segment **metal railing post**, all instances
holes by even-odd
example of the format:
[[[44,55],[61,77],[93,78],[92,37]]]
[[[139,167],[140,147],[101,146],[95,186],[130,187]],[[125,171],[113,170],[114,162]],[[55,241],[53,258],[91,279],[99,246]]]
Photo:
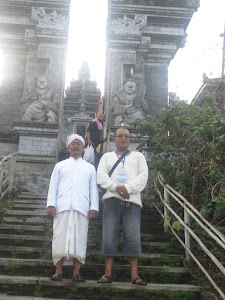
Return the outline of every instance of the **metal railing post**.
[[[169,194],[164,185],[164,199],[167,204],[169,204]],[[167,222],[169,218],[169,212],[165,205],[164,206],[164,218],[165,222]],[[164,232],[168,232],[169,230],[169,228],[167,224],[165,227],[164,225]]]
[[[191,238],[190,234],[186,228],[184,228],[184,234],[185,244],[190,251],[191,249]],[[189,213],[185,210],[186,206],[184,203],[184,222],[189,228],[191,225],[191,221]],[[187,263],[190,264],[191,260],[191,258],[189,253],[186,249],[185,251],[185,254]]]
[[[15,172],[16,160],[16,156],[14,156],[11,160],[10,172],[9,177],[9,193],[12,193],[14,181]]]
[[[3,170],[0,166],[0,201],[1,199],[1,198],[3,187],[2,188],[3,180]]]

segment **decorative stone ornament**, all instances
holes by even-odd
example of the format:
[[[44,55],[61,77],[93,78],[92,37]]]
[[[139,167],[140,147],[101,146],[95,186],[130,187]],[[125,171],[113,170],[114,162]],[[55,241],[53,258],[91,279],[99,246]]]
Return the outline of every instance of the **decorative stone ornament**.
[[[146,25],[147,23],[147,17],[146,15],[142,15],[136,14],[133,20],[129,18],[125,15],[122,20],[122,18],[119,18],[111,21],[111,32],[112,34],[121,35],[127,34],[130,35],[140,35],[140,31],[139,33],[140,28]]]
[[[46,13],[45,9],[41,7],[39,8],[32,7],[32,19],[33,19],[38,22],[38,25],[43,28],[47,28],[57,30],[68,30],[68,19],[66,16],[59,14],[54,10],[54,11],[50,13]]]

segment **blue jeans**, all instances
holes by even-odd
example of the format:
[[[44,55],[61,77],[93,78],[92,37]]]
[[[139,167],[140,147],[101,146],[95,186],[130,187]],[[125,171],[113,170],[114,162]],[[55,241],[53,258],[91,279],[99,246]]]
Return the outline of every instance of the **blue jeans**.
[[[140,207],[132,203],[128,202],[115,198],[111,198],[104,200],[103,218],[102,241],[101,253],[105,256],[117,256],[119,238],[120,236],[120,231],[121,225],[123,230],[124,244],[124,256],[135,257],[141,256],[141,248],[140,225]]]

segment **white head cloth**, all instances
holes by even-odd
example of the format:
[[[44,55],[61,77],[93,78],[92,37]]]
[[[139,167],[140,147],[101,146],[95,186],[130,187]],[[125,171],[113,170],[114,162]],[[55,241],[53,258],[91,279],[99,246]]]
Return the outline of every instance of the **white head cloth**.
[[[72,134],[69,138],[67,142],[67,148],[69,146],[72,141],[76,139],[80,140],[83,144],[85,147],[85,142],[82,136],[81,136],[77,134]]]

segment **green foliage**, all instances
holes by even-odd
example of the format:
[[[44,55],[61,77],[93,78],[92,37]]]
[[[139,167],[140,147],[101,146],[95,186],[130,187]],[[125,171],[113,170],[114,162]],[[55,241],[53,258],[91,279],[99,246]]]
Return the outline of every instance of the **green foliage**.
[[[33,296],[38,297],[43,297],[44,295],[44,293],[40,290],[42,289],[41,286],[36,286],[35,288],[35,292],[34,290]]]
[[[145,199],[150,198],[155,201],[155,194],[154,181],[158,170],[162,173],[167,183],[173,187],[197,208],[198,208],[206,218],[216,226],[219,225],[223,227],[225,224],[225,177],[224,173],[225,159],[225,117],[224,110],[220,108],[216,99],[215,95],[210,95],[201,106],[194,105],[190,105],[184,102],[180,102],[173,106],[169,106],[159,111],[153,126],[153,118],[150,116],[143,120],[136,122],[136,128],[139,129],[141,135],[149,138],[147,149],[145,144],[144,150],[150,153],[151,157],[150,168],[151,184],[146,190]],[[140,148],[144,147],[143,143]]]
[[[182,228],[182,224],[178,221],[176,221],[172,224],[172,228],[176,230],[176,231],[180,231]]]
[[[169,217],[167,217],[164,221],[164,227],[166,227],[170,225],[171,218]]]

